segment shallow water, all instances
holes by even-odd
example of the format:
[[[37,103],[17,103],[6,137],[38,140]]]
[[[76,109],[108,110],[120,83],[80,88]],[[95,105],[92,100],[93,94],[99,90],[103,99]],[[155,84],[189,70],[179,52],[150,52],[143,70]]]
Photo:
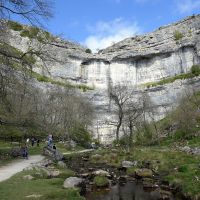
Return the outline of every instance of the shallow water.
[[[155,191],[148,192],[144,190],[142,185],[134,182],[129,182],[124,185],[122,185],[122,186],[118,184],[110,188],[112,189],[108,191],[104,190],[98,191],[94,191],[86,195],[86,199],[89,200],[156,200],[160,199],[161,196],[159,192],[155,190]],[[173,196],[172,198],[171,196],[170,200],[174,200]]]

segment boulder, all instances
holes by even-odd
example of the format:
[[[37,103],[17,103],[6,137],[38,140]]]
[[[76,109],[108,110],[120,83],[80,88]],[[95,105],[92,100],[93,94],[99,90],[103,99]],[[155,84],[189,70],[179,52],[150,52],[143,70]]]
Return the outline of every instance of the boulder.
[[[92,155],[91,158],[92,159],[97,160],[102,159],[102,156],[99,154],[94,154],[96,155]]]
[[[135,171],[135,175],[140,178],[141,177],[145,178],[148,177],[152,177],[153,175],[153,174],[152,170],[144,168],[143,169],[139,169]]]
[[[13,158],[14,157],[22,156],[22,149],[18,147],[14,147],[16,148],[12,148],[10,154]]]
[[[53,149],[52,147],[46,146],[43,148],[43,155],[45,155],[51,157],[56,160],[59,161],[61,161],[63,158],[63,154],[57,150]]]
[[[64,181],[63,186],[65,188],[74,188],[80,184],[84,181],[84,179],[76,177],[70,177],[68,178]]]
[[[137,165],[137,161],[132,162],[130,161],[122,161],[121,165],[122,165],[123,168],[129,168]]]
[[[53,171],[49,171],[50,177],[52,177],[52,178],[56,177],[60,175],[60,171],[58,170],[51,170]]]
[[[66,168],[66,164],[62,161],[60,161],[56,164],[61,168]]]
[[[104,170],[100,170],[102,169],[96,171],[95,170],[92,174],[96,176],[105,176],[109,177],[110,176],[109,172],[108,172]]]

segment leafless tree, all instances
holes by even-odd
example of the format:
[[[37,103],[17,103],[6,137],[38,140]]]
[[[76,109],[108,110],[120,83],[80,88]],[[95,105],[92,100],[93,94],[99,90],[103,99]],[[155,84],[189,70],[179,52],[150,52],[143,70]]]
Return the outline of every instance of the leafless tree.
[[[33,25],[41,25],[41,19],[50,19],[48,18],[52,17],[52,9],[53,1],[51,0],[0,0],[0,15],[1,19],[9,19],[13,16],[11,15],[17,15],[27,20]]]
[[[116,109],[114,109],[115,114],[116,112],[117,117],[117,121],[116,122],[112,122],[110,123],[116,126],[116,140],[118,143],[119,139],[119,134],[120,128],[122,125],[125,113],[126,105],[126,104],[132,97],[132,93],[129,89],[127,85],[123,85],[117,84],[119,85],[112,86],[112,84],[108,90],[109,96],[110,98],[113,102]]]

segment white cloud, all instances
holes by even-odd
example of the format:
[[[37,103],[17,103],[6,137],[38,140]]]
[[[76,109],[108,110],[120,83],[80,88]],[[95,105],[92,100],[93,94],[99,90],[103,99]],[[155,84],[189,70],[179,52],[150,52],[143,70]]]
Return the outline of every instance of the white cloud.
[[[142,31],[140,29],[136,22],[133,22],[127,21],[122,18],[117,18],[112,21],[108,21],[108,22],[103,21],[97,22],[95,26],[87,26],[88,30],[91,34],[86,39],[83,43],[94,52],[97,52],[97,49],[102,49],[107,47],[111,45],[116,42],[118,42],[128,37],[130,37]]]
[[[186,13],[187,14],[192,14],[192,12],[196,9],[200,9],[200,0],[176,0],[176,2],[177,10],[182,14]]]

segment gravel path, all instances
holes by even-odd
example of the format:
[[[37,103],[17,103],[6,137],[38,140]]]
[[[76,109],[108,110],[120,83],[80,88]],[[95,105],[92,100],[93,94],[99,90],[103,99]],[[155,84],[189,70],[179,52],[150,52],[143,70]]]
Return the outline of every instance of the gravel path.
[[[68,155],[76,153],[78,154],[81,153],[85,153],[90,152],[95,150],[93,149],[87,149],[78,151],[70,152],[66,152],[62,154],[64,155]]]
[[[33,164],[34,164],[43,160],[44,158],[44,156],[38,155],[33,155],[35,156],[30,156],[28,160],[20,160],[13,162],[9,163],[9,164],[2,167],[0,167],[0,182],[4,181],[4,180],[8,179],[15,174],[22,171],[24,169],[32,165]]]

